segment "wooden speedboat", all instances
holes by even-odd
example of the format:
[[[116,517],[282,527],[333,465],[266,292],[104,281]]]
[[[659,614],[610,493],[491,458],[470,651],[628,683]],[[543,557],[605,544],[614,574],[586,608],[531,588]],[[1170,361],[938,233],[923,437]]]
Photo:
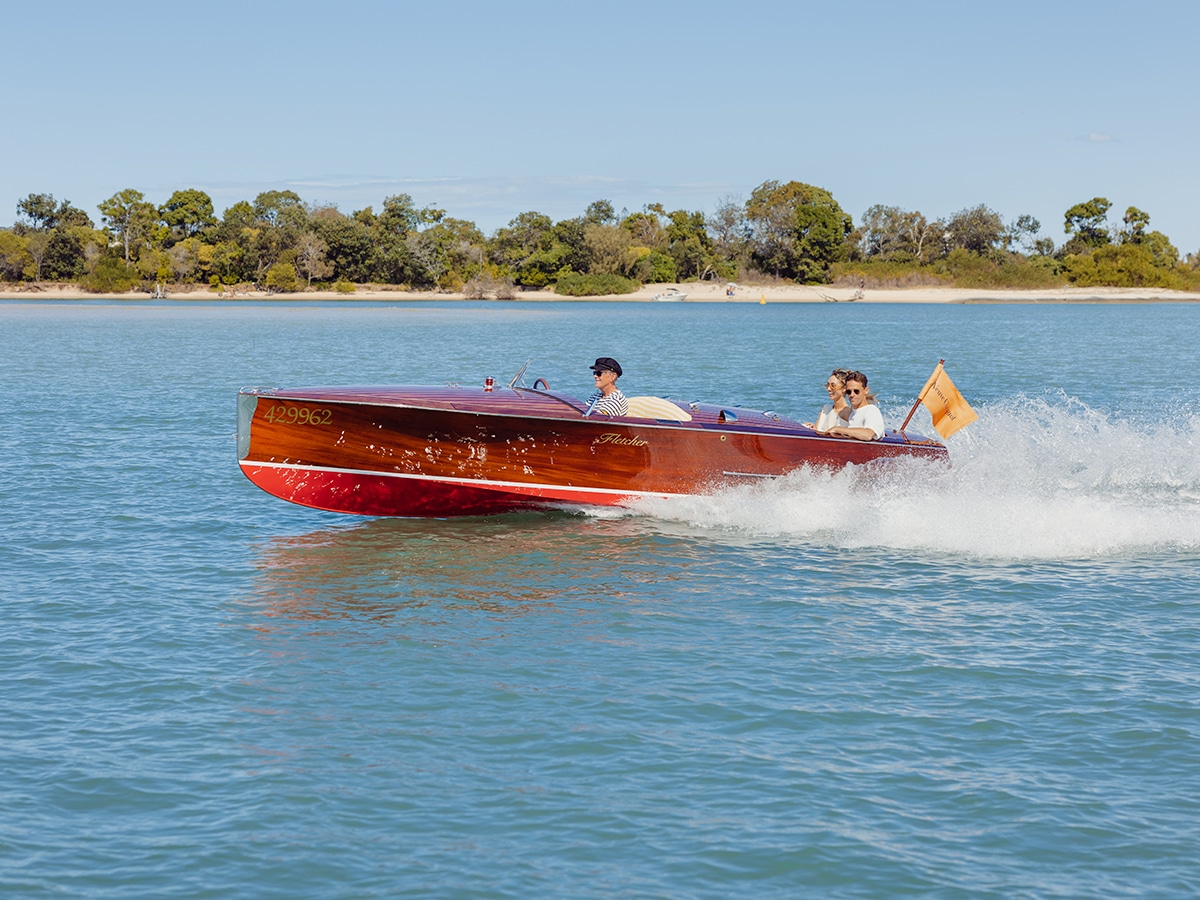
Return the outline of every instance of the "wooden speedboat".
[[[628,417],[589,416],[584,401],[550,389],[541,378],[525,388],[520,373],[506,388],[487,380],[482,387],[451,386],[244,388],[238,395],[238,458],[243,473],[264,491],[294,503],[325,510],[375,516],[442,517],[491,514],[517,510],[630,504],[641,498],[700,494],[722,485],[780,476],[803,466],[835,467],[897,457],[948,459],[944,444],[916,435],[890,432],[874,443],[824,436],[798,422],[770,412],[653,397],[630,397]]]

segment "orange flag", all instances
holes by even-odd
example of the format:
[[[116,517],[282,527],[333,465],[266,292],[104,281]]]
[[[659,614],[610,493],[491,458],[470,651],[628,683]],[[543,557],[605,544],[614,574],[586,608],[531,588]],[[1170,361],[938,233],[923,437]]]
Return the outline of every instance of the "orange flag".
[[[920,401],[931,413],[934,428],[944,438],[948,438],[962,428],[976,420],[978,416],[958,390],[939,362],[920,394]]]

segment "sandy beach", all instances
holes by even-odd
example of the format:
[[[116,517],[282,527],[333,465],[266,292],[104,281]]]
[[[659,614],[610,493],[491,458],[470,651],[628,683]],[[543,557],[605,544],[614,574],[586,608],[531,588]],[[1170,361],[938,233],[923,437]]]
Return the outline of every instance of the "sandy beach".
[[[1001,290],[925,287],[894,289],[859,289],[823,285],[737,286],[729,297],[725,283],[692,283],[670,285],[648,285],[631,294],[579,298],[559,295],[551,291],[521,291],[510,299],[525,302],[575,302],[579,301],[660,302],[657,297],[673,288],[686,294],[685,302],[793,303],[852,302],[865,303],[1107,303],[1200,302],[1200,294],[1152,288],[1064,288],[1029,290]],[[314,290],[291,293],[273,293],[241,289],[220,294],[199,286],[189,291],[166,291],[166,300],[258,300],[279,301],[324,300],[413,302],[418,301],[449,301],[469,299],[460,293],[361,287],[353,293]],[[70,284],[39,284],[5,285],[0,291],[0,299],[33,301],[39,299],[152,301],[153,297],[142,290],[118,294],[92,294]],[[497,300],[492,294],[482,299]]]

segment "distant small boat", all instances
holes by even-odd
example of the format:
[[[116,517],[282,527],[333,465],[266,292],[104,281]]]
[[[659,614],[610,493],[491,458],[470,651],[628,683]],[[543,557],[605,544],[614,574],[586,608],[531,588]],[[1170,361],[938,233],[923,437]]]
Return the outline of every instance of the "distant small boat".
[[[685,301],[688,295],[674,288],[672,288],[654,295],[652,300],[665,302],[674,301]]]

